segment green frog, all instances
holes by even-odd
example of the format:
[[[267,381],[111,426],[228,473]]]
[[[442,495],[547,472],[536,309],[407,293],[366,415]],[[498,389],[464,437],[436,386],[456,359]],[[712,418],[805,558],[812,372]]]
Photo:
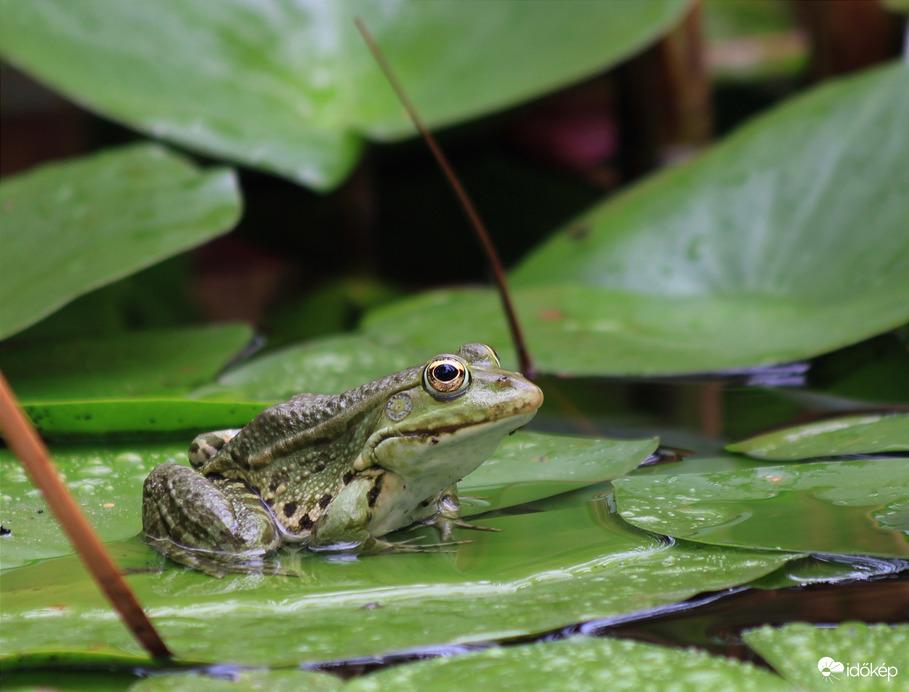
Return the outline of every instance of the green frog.
[[[191,467],[168,462],[155,467],[143,484],[143,528],[147,541],[158,551],[176,561],[219,577],[231,571],[250,571],[285,544],[305,544],[309,549],[364,553],[436,549],[442,544],[419,546],[407,541],[393,543],[381,538],[390,532],[419,522],[435,524],[446,542],[454,525],[475,528],[461,521],[455,484],[482,464],[505,437],[532,419],[544,399],[540,389],[519,374],[502,368],[496,352],[484,344],[468,343],[455,354],[440,354],[421,366],[409,368],[336,396],[301,394],[263,411],[243,429],[219,431],[197,436],[188,450]]]

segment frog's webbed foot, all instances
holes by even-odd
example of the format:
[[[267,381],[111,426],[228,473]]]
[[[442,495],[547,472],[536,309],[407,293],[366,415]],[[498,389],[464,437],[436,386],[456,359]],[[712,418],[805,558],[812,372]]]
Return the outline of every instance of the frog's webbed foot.
[[[368,554],[413,553],[454,553],[458,551],[452,547],[472,543],[470,540],[449,541],[441,543],[417,543],[421,538],[413,538],[399,541],[389,541],[381,539],[372,539],[358,549],[361,553]]]
[[[460,513],[461,511],[460,500],[454,485],[441,493],[437,501],[437,513],[431,517],[415,525],[415,528],[424,525],[433,526],[439,533],[441,541],[450,542],[454,528],[460,528],[474,530],[498,532],[500,529],[470,523],[461,519]]]

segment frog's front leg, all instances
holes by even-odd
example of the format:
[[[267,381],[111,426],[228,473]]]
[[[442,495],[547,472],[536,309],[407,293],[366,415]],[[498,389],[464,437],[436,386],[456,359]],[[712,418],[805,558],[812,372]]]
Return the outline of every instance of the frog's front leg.
[[[436,513],[428,519],[423,520],[421,524],[433,526],[439,532],[441,541],[451,541],[453,528],[461,528],[485,531],[500,531],[500,529],[473,524],[465,521],[461,518],[461,506],[456,485],[452,485],[440,493],[436,501]]]
[[[146,479],[143,491],[143,529],[148,542],[157,550],[171,559],[218,577],[232,571],[249,571],[261,562],[262,558],[278,549],[282,543],[281,535],[272,514],[259,497],[242,482],[223,478],[209,478],[190,468],[176,463],[166,463],[155,467]]]

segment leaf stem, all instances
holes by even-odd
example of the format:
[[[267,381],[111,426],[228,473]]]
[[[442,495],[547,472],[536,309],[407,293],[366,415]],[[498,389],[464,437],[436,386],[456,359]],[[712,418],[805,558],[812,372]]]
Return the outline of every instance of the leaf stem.
[[[0,430],[14,454],[20,459],[36,487],[41,490],[49,507],[103,593],[118,612],[133,635],[152,657],[159,659],[171,658],[173,654],[164,643],[119,572],[60,478],[51,462],[47,448],[23,412],[2,371],[0,371]]]
[[[468,217],[486,255],[490,270],[496,283],[518,356],[521,370],[528,379],[535,379],[535,369],[524,339],[507,283],[503,267],[485,226],[466,191],[437,142],[420,117],[418,112],[392,70],[376,42],[360,18],[356,17],[354,21],[365,42],[396,93],[415,126],[426,142]]]

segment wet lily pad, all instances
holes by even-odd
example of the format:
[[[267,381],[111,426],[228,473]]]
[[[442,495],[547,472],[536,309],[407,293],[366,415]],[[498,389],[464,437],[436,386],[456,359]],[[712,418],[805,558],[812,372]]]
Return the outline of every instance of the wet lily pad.
[[[656,447],[656,440],[619,441],[519,432],[505,440],[490,460],[459,484],[462,494],[477,498],[464,500],[464,516],[510,506],[525,501],[549,496],[622,475],[643,461]],[[115,541],[137,535],[141,529],[141,489],[145,477],[155,465],[169,460],[188,464],[186,451],[193,437],[205,427],[185,434],[185,439],[162,443],[132,443],[56,446],[52,449],[58,469],[102,540]],[[18,566],[34,560],[72,554],[72,549],[19,463],[8,450],[0,450],[0,520],[10,533],[2,537],[0,563],[3,568]],[[200,402],[172,402],[186,417],[212,415],[211,407],[223,411],[227,404]],[[118,402],[110,402],[114,410],[129,408]],[[101,429],[109,426],[102,417],[97,422]],[[232,404],[238,409],[230,415],[242,412],[242,404]],[[167,423],[167,415],[162,415],[158,426]]]
[[[909,451],[909,414],[869,414],[841,417],[808,423],[760,435],[726,446],[727,451],[744,453],[752,457],[776,460],[792,460],[866,453]]]
[[[138,129],[199,151],[234,160],[323,189],[337,185],[356,163],[364,136],[383,139],[412,135],[413,128],[352,22],[356,15],[363,18],[432,128],[523,101],[601,70],[633,53],[671,25],[689,3],[685,0],[651,0],[633,3],[466,3],[447,1],[409,3],[342,0],[329,3],[293,2],[261,5],[235,0],[207,3],[158,2],[153,6],[97,0],[36,0],[26,3],[3,1],[0,35],[5,58],[82,104]]]
[[[666,374],[748,367],[812,357],[906,323],[909,318],[909,236],[906,232],[909,179],[909,66],[897,64],[822,85],[756,119],[691,163],[670,169],[586,212],[534,251],[511,275],[517,307],[539,370],[561,374]],[[476,340],[496,344],[513,365],[499,302],[490,290],[439,290],[381,308],[366,316],[366,334],[418,346],[432,353],[445,344]]]
[[[713,544],[761,549],[898,557],[909,556],[909,457],[765,467],[746,471],[625,478],[615,481],[617,507],[622,517],[635,526],[669,536]]]
[[[872,691],[904,689],[906,673],[909,669],[909,626],[848,622],[835,627],[816,627],[803,623],[793,623],[780,628],[764,627],[744,633],[743,639],[793,685],[802,690],[830,690],[833,683],[851,689]]]
[[[212,380],[252,339],[253,331],[248,325],[235,324],[174,329],[151,330],[29,345],[3,351],[0,355],[0,366],[22,402],[44,402],[70,400],[179,396]]]
[[[582,690],[608,689],[612,692],[669,689],[680,692],[710,690],[790,690],[790,686],[776,675],[749,663],[744,663],[694,650],[680,650],[627,640],[574,637],[567,640],[486,650],[455,657],[435,659],[395,667],[352,681],[343,688],[352,692],[368,692],[396,689],[430,689],[437,692],[458,691],[470,688],[488,690],[505,689],[562,692],[568,688]]]
[[[778,568],[794,555],[714,547],[681,541],[673,544],[632,528],[611,513],[605,500],[592,497],[566,509],[489,518],[482,523],[501,529],[498,533],[470,532],[473,543],[459,546],[457,552],[386,555],[334,560],[306,551],[281,556],[281,569],[296,576],[230,575],[220,580],[172,565],[136,543],[113,543],[110,549],[169,646],[186,660],[230,661],[243,665],[290,665],[486,641],[538,633],[589,619],[636,612],[683,600],[696,594],[747,583]],[[85,577],[76,557],[56,559],[4,572],[1,641],[4,652],[78,651],[97,646],[137,653],[139,649]],[[243,632],[243,638],[214,636],[215,632]]]
[[[229,231],[240,215],[240,200],[233,171],[222,169],[201,170],[159,146],[140,144],[65,162],[45,165],[25,173],[5,178],[0,186],[0,263],[0,338],[4,338],[32,324],[78,296]],[[4,21],[10,6],[4,5]]]

